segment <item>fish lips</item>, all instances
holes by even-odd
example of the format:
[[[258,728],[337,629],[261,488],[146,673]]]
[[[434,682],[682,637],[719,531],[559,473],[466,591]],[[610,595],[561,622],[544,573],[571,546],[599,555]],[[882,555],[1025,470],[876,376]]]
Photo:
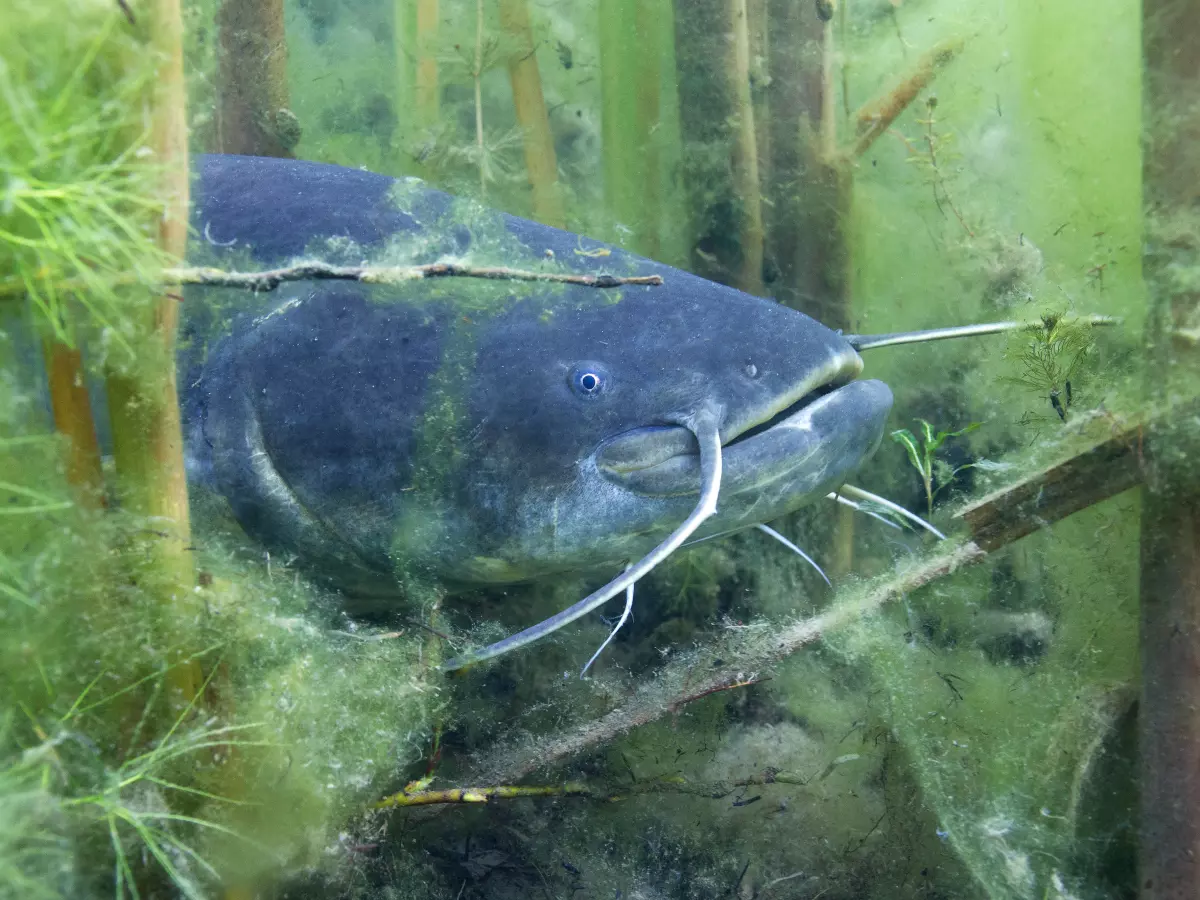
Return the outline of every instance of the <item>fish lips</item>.
[[[770,422],[740,434],[723,446],[723,475],[720,493],[723,507],[737,494],[778,494],[781,502],[797,494],[827,492],[853,472],[879,446],[893,399],[889,387],[879,380],[858,380],[810,397]],[[610,438],[597,452],[596,463],[599,472],[609,481],[638,494],[659,497],[698,495],[702,478],[696,438],[686,427],[652,426]]]

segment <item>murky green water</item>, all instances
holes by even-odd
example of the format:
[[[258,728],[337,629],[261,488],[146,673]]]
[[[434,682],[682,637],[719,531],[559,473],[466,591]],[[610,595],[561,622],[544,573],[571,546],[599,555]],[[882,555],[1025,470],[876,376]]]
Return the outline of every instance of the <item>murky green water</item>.
[[[1197,891],[1198,601],[1197,338],[1200,16],[1188,2],[900,0],[182,0],[13,0],[0,11],[0,897],[1176,898]],[[992,334],[888,343],[870,335],[1011,322]],[[562,627],[490,648],[591,596],[598,600]]]

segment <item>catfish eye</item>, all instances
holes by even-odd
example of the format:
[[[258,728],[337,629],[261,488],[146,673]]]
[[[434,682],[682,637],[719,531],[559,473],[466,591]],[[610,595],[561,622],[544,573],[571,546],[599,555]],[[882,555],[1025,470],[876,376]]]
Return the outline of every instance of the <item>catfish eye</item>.
[[[597,363],[586,362],[576,365],[570,372],[568,378],[570,386],[575,393],[584,397],[595,397],[605,392],[609,386],[610,378],[605,368]]]

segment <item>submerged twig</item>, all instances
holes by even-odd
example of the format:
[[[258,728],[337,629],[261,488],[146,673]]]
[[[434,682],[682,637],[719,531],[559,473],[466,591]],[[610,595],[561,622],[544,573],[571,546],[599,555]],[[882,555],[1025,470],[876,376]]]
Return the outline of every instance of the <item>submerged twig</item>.
[[[837,764],[835,760],[823,772],[808,777],[771,768],[744,778],[729,781],[693,782],[677,777],[651,779],[624,786],[617,791],[604,784],[593,784],[577,781],[546,785],[505,785],[428,789],[429,777],[409,783],[404,789],[375,803],[374,808],[378,810],[407,807],[490,803],[495,800],[557,798],[570,797],[608,802],[620,801],[636,795],[665,793],[694,795],[714,799],[724,798],[739,788],[777,784],[804,786],[815,779],[820,780]]]
[[[664,283],[662,275],[620,276],[608,274],[582,274],[538,272],[500,267],[479,267],[447,262],[409,266],[337,266],[319,262],[305,262],[276,269],[253,272],[228,271],[209,267],[181,267],[162,270],[161,276],[164,283],[187,284],[247,289],[260,292],[273,290],[286,282],[310,280],[348,280],[371,284],[397,284],[417,280],[448,277],[559,283],[604,289],[623,286],[658,286]],[[25,294],[26,286],[22,280],[0,280],[0,298]],[[82,291],[90,287],[86,281],[76,279],[59,282],[55,287],[62,292]],[[113,286],[137,283],[140,278],[130,275],[107,282]]]
[[[373,808],[380,809],[433,805],[489,803],[493,800],[504,799],[553,797],[591,797],[596,795],[592,788],[576,781],[559,785],[507,785],[429,790],[417,784],[411,784],[404,789],[377,802]]]
[[[874,142],[916,98],[933,79],[941,68],[953,59],[963,48],[963,40],[955,39],[940,43],[923,56],[912,71],[889,92],[863,106],[856,115],[858,136],[851,152],[851,156],[861,156]]]
[[[338,266],[317,262],[308,262],[282,268],[257,272],[233,272],[204,267],[171,269],[163,273],[164,278],[175,283],[237,288],[269,292],[285,282],[312,280],[350,280],[373,284],[396,284],[417,280],[446,277],[461,277],[491,280],[506,280],[570,284],[598,288],[609,288],[628,285],[661,285],[664,279],[659,275],[633,276],[617,276],[609,274],[577,274],[527,271],[501,267],[478,267],[449,263],[386,267],[362,266]]]
[[[484,768],[486,781],[512,782],[590,748],[603,745],[628,731],[679,710],[684,704],[760,678],[747,678],[745,673],[764,670],[819,639],[826,632],[844,626],[873,612],[894,596],[911,591],[985,557],[986,553],[972,542],[936,553],[870,590],[819,615],[784,626],[768,641],[759,636],[746,643],[735,656],[721,651],[730,664],[706,671],[700,680],[688,679],[693,664],[685,659],[667,666],[657,677],[641,685],[627,702],[600,718],[538,741],[536,745],[501,753]]]

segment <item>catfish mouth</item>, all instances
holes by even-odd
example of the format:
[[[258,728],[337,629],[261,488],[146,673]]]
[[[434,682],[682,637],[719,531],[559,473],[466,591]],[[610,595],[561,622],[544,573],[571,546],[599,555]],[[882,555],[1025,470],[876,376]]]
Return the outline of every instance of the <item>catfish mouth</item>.
[[[699,465],[698,445],[692,430],[680,425],[654,425],[634,429],[610,438],[599,447],[595,457],[597,468],[606,479],[640,493],[667,495],[696,493],[698,483],[696,475]],[[790,389],[753,408],[730,410],[721,428],[722,448],[735,455],[728,461],[734,462],[737,456],[761,456],[759,444],[774,433],[791,428],[805,428],[806,415],[827,404],[853,384],[862,367],[861,358],[853,351],[838,354],[825,365],[812,371]]]
[[[850,378],[839,383],[828,383],[820,386],[802,397],[764,421],[754,425],[722,444],[726,449],[751,440],[757,436],[762,434],[810,406],[821,398],[833,393],[854,379]]]

